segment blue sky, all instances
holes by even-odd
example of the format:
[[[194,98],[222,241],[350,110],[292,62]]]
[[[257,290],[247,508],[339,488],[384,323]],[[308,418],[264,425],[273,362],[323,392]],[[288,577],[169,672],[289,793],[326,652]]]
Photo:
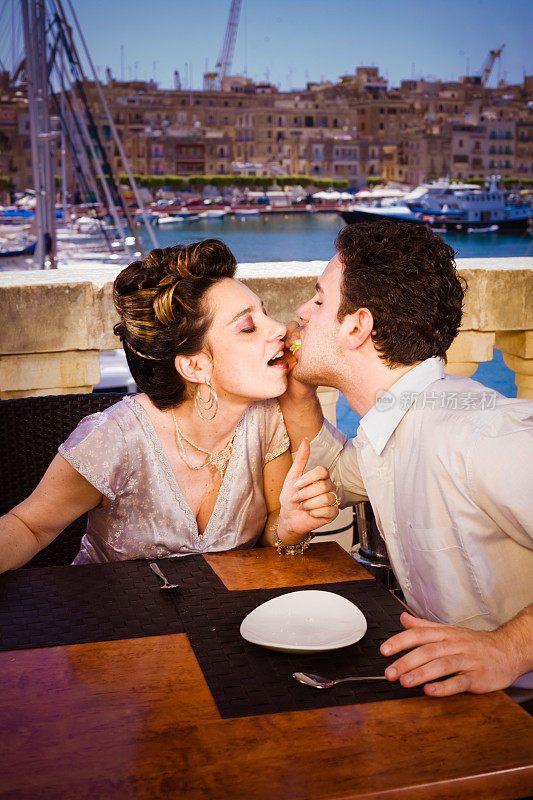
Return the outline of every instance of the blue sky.
[[[383,74],[395,86],[403,78],[430,76],[453,79],[467,72],[478,74],[489,50],[506,45],[500,64],[495,66],[491,82],[493,86],[499,74],[510,82],[521,82],[523,74],[533,74],[533,0],[448,0],[441,2],[413,0],[243,0],[232,72],[244,73],[257,80],[269,79],[283,89],[304,87],[307,80],[336,79],[339,74],[353,73],[357,65],[379,65]],[[220,51],[231,0],[131,0],[126,4],[117,0],[72,0],[89,45],[95,64],[102,68],[109,65],[117,78],[121,77],[121,44],[124,48],[125,78],[156,79],[162,87],[171,86],[174,69],[178,69],[183,82],[192,75],[192,88],[200,88],[207,62],[212,70]]]
[[[335,80],[341,74],[353,73],[357,65],[377,65],[393,86],[403,78],[434,77],[450,80],[467,73],[478,75],[489,50],[506,45],[502,58],[495,66],[490,84],[494,86],[498,77],[505,77],[508,82],[521,82],[524,74],[533,74],[533,0],[448,0],[441,2],[425,0],[243,0],[232,71],[247,74],[256,80],[269,80],[283,89],[304,87],[308,80]],[[184,83],[200,89],[206,64],[212,69],[220,52],[231,0],[130,0],[72,0],[94,60],[102,76],[107,65],[119,80],[122,72],[121,45],[124,53],[124,78],[154,79],[163,87],[172,87],[173,71],[178,69]]]

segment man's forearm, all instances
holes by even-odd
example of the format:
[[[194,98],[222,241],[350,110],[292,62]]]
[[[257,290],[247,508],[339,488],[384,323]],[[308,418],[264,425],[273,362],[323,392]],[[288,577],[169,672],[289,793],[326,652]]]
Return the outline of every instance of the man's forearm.
[[[324,418],[321,406],[316,393],[309,393],[307,397],[296,401],[288,392],[279,399],[285,424],[291,443],[291,451],[296,452],[304,436],[312,441],[321,430]]]
[[[533,603],[524,609],[512,619],[494,632],[501,640],[510,658],[516,661],[516,666],[517,676],[533,671]]]

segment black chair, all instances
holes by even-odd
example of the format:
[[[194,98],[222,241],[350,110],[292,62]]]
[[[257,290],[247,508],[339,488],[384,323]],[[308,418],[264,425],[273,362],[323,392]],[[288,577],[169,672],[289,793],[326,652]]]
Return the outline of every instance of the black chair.
[[[66,439],[82,418],[93,413],[102,411],[122,399],[123,394],[115,393],[84,394],[36,397],[0,401],[0,514],[4,514],[30,494],[39,482],[56,453],[59,445]],[[86,514],[69,525],[54,541],[35,556],[25,567],[56,566],[70,564],[78,552],[81,539],[85,532],[87,520]]]
[[[357,535],[357,540],[351,552],[352,556],[368,570],[373,576],[379,580],[389,589],[393,591],[398,591],[399,587],[391,567],[385,543],[381,536],[370,501],[359,502],[354,508],[355,524],[355,531]]]

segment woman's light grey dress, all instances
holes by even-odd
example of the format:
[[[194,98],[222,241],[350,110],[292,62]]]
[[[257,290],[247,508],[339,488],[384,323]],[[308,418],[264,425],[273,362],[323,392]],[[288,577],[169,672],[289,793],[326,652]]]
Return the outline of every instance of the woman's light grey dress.
[[[263,466],[289,448],[289,441],[277,399],[253,403],[242,416],[237,426],[233,449],[211,517],[203,534],[199,534],[195,517],[185,500],[147,413],[134,397],[128,396],[105,411],[85,417],[59,449],[59,453],[111,502],[104,507],[91,510],[88,515],[87,530],[74,564],[143,558],[147,559],[252,547],[261,535],[268,515],[263,492]]]

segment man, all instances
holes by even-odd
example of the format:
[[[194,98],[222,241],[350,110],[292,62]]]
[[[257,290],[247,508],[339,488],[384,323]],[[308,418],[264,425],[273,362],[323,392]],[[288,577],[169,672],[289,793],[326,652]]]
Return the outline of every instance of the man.
[[[293,450],[306,435],[311,441],[311,460],[328,468],[344,506],[369,497],[394,570],[410,608],[418,615],[402,614],[403,631],[382,644],[384,655],[408,651],[387,668],[386,676],[407,686],[423,684],[426,694],[440,697],[463,691],[486,692],[510,686],[533,668],[533,401],[507,399],[470,379],[451,377],[444,373],[445,354],[458,332],[464,291],[456,273],[453,250],[428,228],[400,223],[378,222],[344,227],[336,240],[336,253],[316,285],[316,295],[296,312],[303,325],[297,359],[282,407]],[[337,387],[362,419],[355,439],[351,441],[325,421],[311,384]],[[299,480],[296,498],[309,508],[305,475]]]

